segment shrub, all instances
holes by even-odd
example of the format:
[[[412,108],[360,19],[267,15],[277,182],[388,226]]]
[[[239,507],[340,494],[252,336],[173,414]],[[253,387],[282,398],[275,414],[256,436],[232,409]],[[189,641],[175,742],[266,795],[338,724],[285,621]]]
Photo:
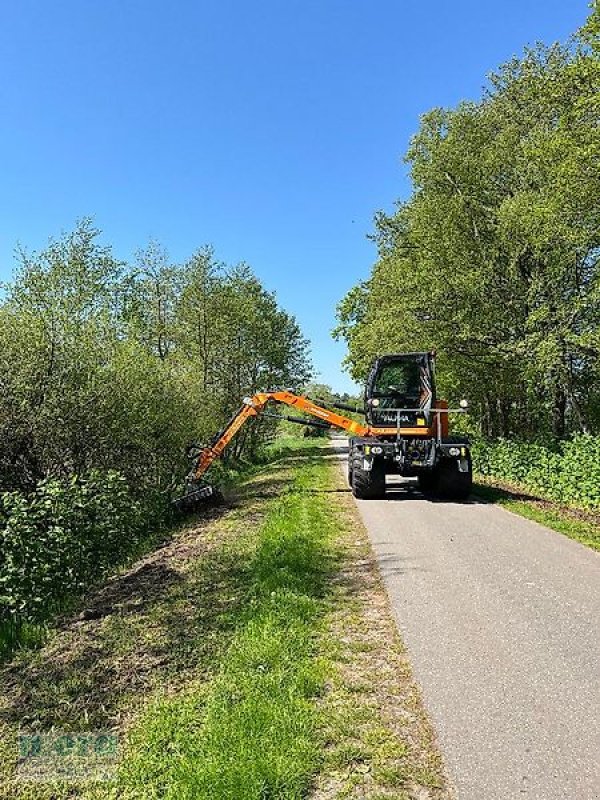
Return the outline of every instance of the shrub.
[[[40,482],[34,492],[11,491],[0,495],[0,619],[43,619],[53,612],[65,598],[80,595],[91,582],[125,559],[147,535],[148,512],[141,509],[156,507],[156,503],[143,503],[133,497],[124,478],[117,472],[92,472],[84,477],[73,477],[68,480],[49,479]]]
[[[479,473],[517,483],[555,501],[590,508],[600,508],[600,437],[580,434],[569,440],[547,444],[504,439],[494,440],[475,440],[473,447],[474,470]]]

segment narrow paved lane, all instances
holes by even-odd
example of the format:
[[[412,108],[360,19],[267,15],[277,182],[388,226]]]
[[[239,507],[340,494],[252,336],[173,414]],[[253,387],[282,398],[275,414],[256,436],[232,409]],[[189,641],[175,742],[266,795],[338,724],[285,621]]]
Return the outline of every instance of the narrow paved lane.
[[[460,800],[595,800],[600,797],[600,555],[561,535],[497,507],[475,502],[460,504],[427,501],[413,486],[389,490],[385,501],[357,501],[360,513],[368,530],[403,638],[407,647],[454,784]],[[343,459],[347,440],[333,440]]]

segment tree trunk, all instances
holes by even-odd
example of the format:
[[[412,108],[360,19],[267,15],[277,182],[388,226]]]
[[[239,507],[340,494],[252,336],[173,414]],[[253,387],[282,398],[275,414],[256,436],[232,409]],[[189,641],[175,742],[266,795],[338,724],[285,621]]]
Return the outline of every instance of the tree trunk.
[[[483,402],[482,427],[482,433],[487,438],[493,437],[493,420],[491,410],[491,405],[489,397],[486,395]]]
[[[557,438],[564,438],[565,434],[566,402],[566,394],[562,386],[556,385],[554,392],[554,397],[552,413],[552,429],[553,435]]]
[[[510,435],[510,401],[505,398],[498,397],[496,402],[496,406],[498,423],[498,429],[499,435],[506,438]]]

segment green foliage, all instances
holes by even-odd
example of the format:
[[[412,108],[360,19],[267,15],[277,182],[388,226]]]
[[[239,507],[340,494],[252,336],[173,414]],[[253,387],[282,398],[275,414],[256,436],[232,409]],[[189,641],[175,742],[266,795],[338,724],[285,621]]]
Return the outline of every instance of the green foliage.
[[[165,251],[156,242],[139,252],[132,266],[117,260],[89,219],[81,221],[72,232],[52,241],[41,254],[20,253],[20,267],[0,302],[0,509],[0,614],[36,618],[49,612],[61,598],[80,591],[96,576],[117,563],[143,533],[143,519],[156,511],[158,521],[189,468],[184,455],[189,443],[210,439],[240,404],[242,397],[273,385],[301,385],[310,376],[307,345],[294,319],[279,307],[273,294],[265,290],[246,264],[230,267],[217,261],[210,247],[198,250],[185,265],[171,264]],[[253,459],[274,434],[267,419],[248,426],[238,436],[230,452],[234,459]]]
[[[330,407],[333,403],[340,402],[361,409],[363,404],[363,398],[357,395],[355,396],[345,393],[341,394],[333,391],[329,385],[321,383],[312,382],[305,385],[303,389],[303,393],[315,401],[322,401],[325,406]]]
[[[0,497],[0,620],[44,619],[66,598],[79,595],[91,582],[130,554],[147,534],[148,510],[133,498],[125,479],[116,472],[105,473],[93,472],[84,478],[74,477],[67,480],[49,479],[40,482],[35,491],[28,494],[18,491],[5,492]]]
[[[600,437],[583,434],[561,442],[555,447],[543,444],[511,440],[498,440],[494,441],[476,440],[473,446],[473,457],[474,469],[481,474],[498,478],[518,484],[557,502],[590,508],[600,508]]]
[[[318,404],[328,409],[336,411],[345,416],[360,422],[364,422],[364,417],[362,413],[363,405],[363,398],[345,393],[341,394],[333,391],[329,385],[320,383],[310,382],[303,389],[303,394]],[[303,433],[304,437],[309,438],[322,438],[327,436],[328,432],[326,428],[320,428],[307,425]],[[340,403],[347,407],[341,409],[336,409],[335,404]],[[308,419],[315,419],[305,414],[304,417]]]
[[[109,248],[98,244],[99,232],[85,219],[73,233],[64,236],[39,255],[21,254],[21,266],[0,309],[0,382],[4,397],[0,413],[0,488],[33,488],[43,477],[81,474],[95,468],[119,470],[135,491],[168,487],[181,478],[186,466],[181,456],[190,441],[209,439],[239,405],[242,396],[274,384],[300,384],[308,377],[307,344],[293,318],[279,308],[273,295],[264,289],[246,264],[230,268],[216,261],[210,248],[198,251],[183,267],[170,264],[164,251],[154,243],[139,254],[133,267],[116,261]],[[244,431],[237,441],[233,455],[255,452],[273,428],[260,424]]]
[[[529,436],[550,431],[560,438],[572,431],[592,431],[600,429],[600,187],[598,119],[600,108],[600,51],[597,46],[598,7],[587,25],[568,45],[538,46],[506,64],[490,77],[490,87],[480,102],[463,102],[453,109],[434,109],[424,115],[406,156],[411,172],[414,193],[391,214],[378,213],[374,238],[380,253],[369,280],[354,288],[339,305],[337,334],[349,343],[348,365],[354,378],[363,380],[374,357],[384,352],[438,349],[440,389],[455,398],[468,397],[483,435]]]

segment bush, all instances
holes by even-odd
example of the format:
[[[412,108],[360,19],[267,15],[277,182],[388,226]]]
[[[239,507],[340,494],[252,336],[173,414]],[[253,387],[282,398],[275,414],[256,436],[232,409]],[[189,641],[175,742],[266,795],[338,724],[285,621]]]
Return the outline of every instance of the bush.
[[[473,446],[474,470],[482,474],[517,483],[550,499],[563,503],[577,505],[587,508],[600,508],[600,436],[578,435],[569,440],[547,444],[502,439],[493,441],[477,440]]]
[[[309,375],[307,345],[295,320],[282,309],[245,264],[231,268],[217,261],[209,247],[197,252],[183,265],[172,264],[160,246],[151,243],[130,266],[114,258],[110,247],[101,244],[91,220],[83,220],[72,232],[52,241],[42,253],[21,253],[19,271],[0,297],[0,536],[0,656],[3,639],[9,651],[28,623],[42,622],[136,550],[165,514],[165,497],[180,486],[189,467],[183,455],[191,441],[207,441],[224,424],[243,397],[267,386],[302,384]],[[240,459],[253,459],[273,437],[274,420],[264,419],[244,428],[230,449],[234,465]],[[221,464],[221,474],[227,474],[231,464]]]
[[[68,480],[49,479],[39,483],[35,491],[28,494],[16,490],[0,495],[0,620],[15,619],[42,620],[57,609],[65,598],[80,595],[92,581],[123,561],[146,538],[149,518],[148,508],[156,508],[156,503],[137,500],[132,495],[124,478],[115,471],[106,473],[92,472],[87,477],[73,477]]]

